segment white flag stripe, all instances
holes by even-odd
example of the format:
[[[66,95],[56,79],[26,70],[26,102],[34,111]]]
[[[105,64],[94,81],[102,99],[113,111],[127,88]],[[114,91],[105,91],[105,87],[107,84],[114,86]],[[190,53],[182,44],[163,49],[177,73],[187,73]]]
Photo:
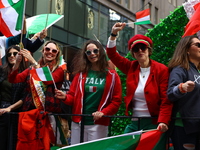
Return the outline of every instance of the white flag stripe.
[[[40,68],[36,69],[36,71],[38,76],[41,80],[42,81],[46,81],[47,80],[44,73],[42,68]]]
[[[145,20],[150,20],[150,15],[146,16],[136,20],[136,22],[147,21]]]
[[[1,14],[2,12],[2,17],[5,22],[11,31],[12,34],[15,35],[19,34],[20,32],[15,30],[16,24],[18,22],[15,22],[16,18],[18,18],[18,14],[15,9],[10,6],[11,7],[5,7],[7,8],[0,9]],[[13,21],[13,22],[11,25],[10,22],[12,19]],[[11,14],[13,15],[10,15]]]

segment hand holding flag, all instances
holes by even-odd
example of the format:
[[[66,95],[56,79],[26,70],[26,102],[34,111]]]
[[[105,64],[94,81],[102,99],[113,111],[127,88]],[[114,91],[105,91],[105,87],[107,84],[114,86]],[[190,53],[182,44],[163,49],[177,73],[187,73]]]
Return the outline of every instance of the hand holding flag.
[[[49,67],[47,66],[48,67],[37,68],[39,69],[34,69],[30,70],[30,73],[35,80],[40,81],[53,81],[55,89],[57,89],[55,82],[50,71]]]

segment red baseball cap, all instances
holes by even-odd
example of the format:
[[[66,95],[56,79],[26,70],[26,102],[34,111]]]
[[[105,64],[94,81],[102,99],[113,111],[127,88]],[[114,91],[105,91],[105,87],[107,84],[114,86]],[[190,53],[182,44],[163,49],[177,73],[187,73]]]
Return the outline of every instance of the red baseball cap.
[[[136,44],[140,43],[144,44],[149,47],[152,47],[153,43],[151,39],[149,37],[139,34],[134,35],[132,38],[129,39],[128,44],[128,49],[131,50]]]

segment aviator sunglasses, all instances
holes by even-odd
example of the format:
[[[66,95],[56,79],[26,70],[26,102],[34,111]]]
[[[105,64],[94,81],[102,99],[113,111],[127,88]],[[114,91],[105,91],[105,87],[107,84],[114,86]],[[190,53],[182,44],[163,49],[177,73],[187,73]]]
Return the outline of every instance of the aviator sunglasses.
[[[19,53],[17,52],[11,52],[7,54],[7,57],[11,57],[12,55],[15,56]]]
[[[200,43],[198,42],[190,45],[194,45],[198,47],[199,49],[200,47]]]
[[[143,44],[138,44],[136,45],[132,48],[132,52],[136,53],[139,52],[139,48],[140,49],[144,52],[146,50],[147,46]]]
[[[98,54],[99,53],[99,49],[92,49],[94,50],[89,50],[85,51],[85,53],[88,57],[89,56],[93,53],[92,52],[95,54]]]
[[[52,53],[56,54],[58,51],[59,50],[48,48],[50,47],[46,47],[43,49],[47,52],[49,52],[51,50]]]

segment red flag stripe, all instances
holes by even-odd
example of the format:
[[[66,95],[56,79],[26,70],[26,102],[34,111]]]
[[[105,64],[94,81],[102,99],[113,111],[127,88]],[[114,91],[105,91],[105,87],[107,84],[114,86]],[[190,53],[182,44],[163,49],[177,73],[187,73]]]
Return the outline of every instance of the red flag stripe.
[[[7,37],[13,36],[13,34],[11,33],[9,28],[6,23],[5,24],[3,17],[2,19],[2,15],[0,12],[0,30],[4,36],[5,35]]]

